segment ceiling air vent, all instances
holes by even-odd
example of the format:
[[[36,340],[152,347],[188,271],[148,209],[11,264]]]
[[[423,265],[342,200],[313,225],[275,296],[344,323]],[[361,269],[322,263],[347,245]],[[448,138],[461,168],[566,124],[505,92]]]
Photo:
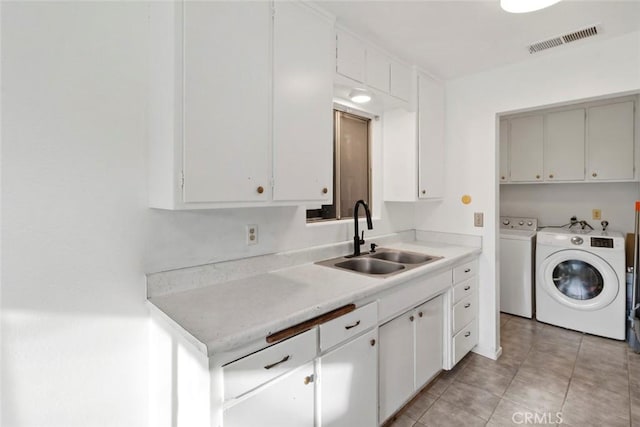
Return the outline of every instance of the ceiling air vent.
[[[529,46],[529,53],[532,54],[547,49],[559,46],[568,43],[589,37],[594,36],[598,34],[598,27],[595,25],[546,40],[534,43]]]

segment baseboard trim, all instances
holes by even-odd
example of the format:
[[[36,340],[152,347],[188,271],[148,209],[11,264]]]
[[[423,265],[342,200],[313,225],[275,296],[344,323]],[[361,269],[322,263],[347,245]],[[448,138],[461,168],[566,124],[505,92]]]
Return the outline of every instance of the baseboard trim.
[[[472,352],[491,359],[496,360],[501,356],[502,352],[502,347],[499,347],[498,350],[494,350],[485,347],[477,346],[472,349]]]

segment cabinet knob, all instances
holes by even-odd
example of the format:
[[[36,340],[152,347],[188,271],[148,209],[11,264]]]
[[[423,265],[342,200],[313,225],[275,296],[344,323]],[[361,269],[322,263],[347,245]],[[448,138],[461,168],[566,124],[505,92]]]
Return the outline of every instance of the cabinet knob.
[[[549,178],[552,179],[554,178],[554,174],[549,174]]]
[[[256,190],[258,194],[262,194],[264,192],[264,188],[261,186],[257,187],[257,190]]]
[[[540,175],[536,175],[536,179],[540,179]]]
[[[466,291],[470,290],[471,288],[471,286],[467,285],[469,286],[465,286],[464,289]]]
[[[420,318],[421,317],[422,318],[423,317],[423,313],[421,310],[418,314]]]
[[[466,337],[469,337],[471,334],[471,332],[467,332],[463,335]]]
[[[592,177],[597,177],[597,173],[595,172],[593,172],[592,175]]]
[[[314,381],[314,375],[309,375],[311,376],[306,376],[303,381],[305,385],[307,385],[312,382]]]
[[[501,180],[505,180],[507,178],[505,176],[501,176]]]
[[[324,187],[322,190],[323,195],[324,194],[327,194],[328,192],[328,188]]]
[[[414,317],[412,314],[409,318],[409,319],[412,323],[414,321]]]
[[[426,194],[426,190],[423,189],[421,192],[423,195]]]
[[[376,342],[376,341],[375,339],[371,339],[370,341],[370,345],[373,346],[375,346]]]
[[[469,308],[471,305],[471,303],[466,303],[464,306],[464,308]]]

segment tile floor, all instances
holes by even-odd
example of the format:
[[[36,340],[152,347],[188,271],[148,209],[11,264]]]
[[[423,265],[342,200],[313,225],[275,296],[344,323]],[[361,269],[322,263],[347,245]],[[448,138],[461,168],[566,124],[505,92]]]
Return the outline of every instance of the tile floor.
[[[553,425],[612,427],[619,426],[640,427],[640,355],[630,351],[626,343],[579,333],[514,316],[501,314],[501,342],[504,353],[497,362],[470,352],[451,372],[444,372],[403,409],[387,426],[391,427]]]

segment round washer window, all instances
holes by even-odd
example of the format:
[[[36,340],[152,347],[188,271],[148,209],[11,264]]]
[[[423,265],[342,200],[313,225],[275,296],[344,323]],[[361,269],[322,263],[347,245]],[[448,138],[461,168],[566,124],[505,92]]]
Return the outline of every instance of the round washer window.
[[[601,274],[595,267],[588,263],[580,260],[567,260],[559,263],[553,270],[552,277],[555,286],[561,293],[574,300],[590,300],[600,295],[604,288],[604,280]]]

